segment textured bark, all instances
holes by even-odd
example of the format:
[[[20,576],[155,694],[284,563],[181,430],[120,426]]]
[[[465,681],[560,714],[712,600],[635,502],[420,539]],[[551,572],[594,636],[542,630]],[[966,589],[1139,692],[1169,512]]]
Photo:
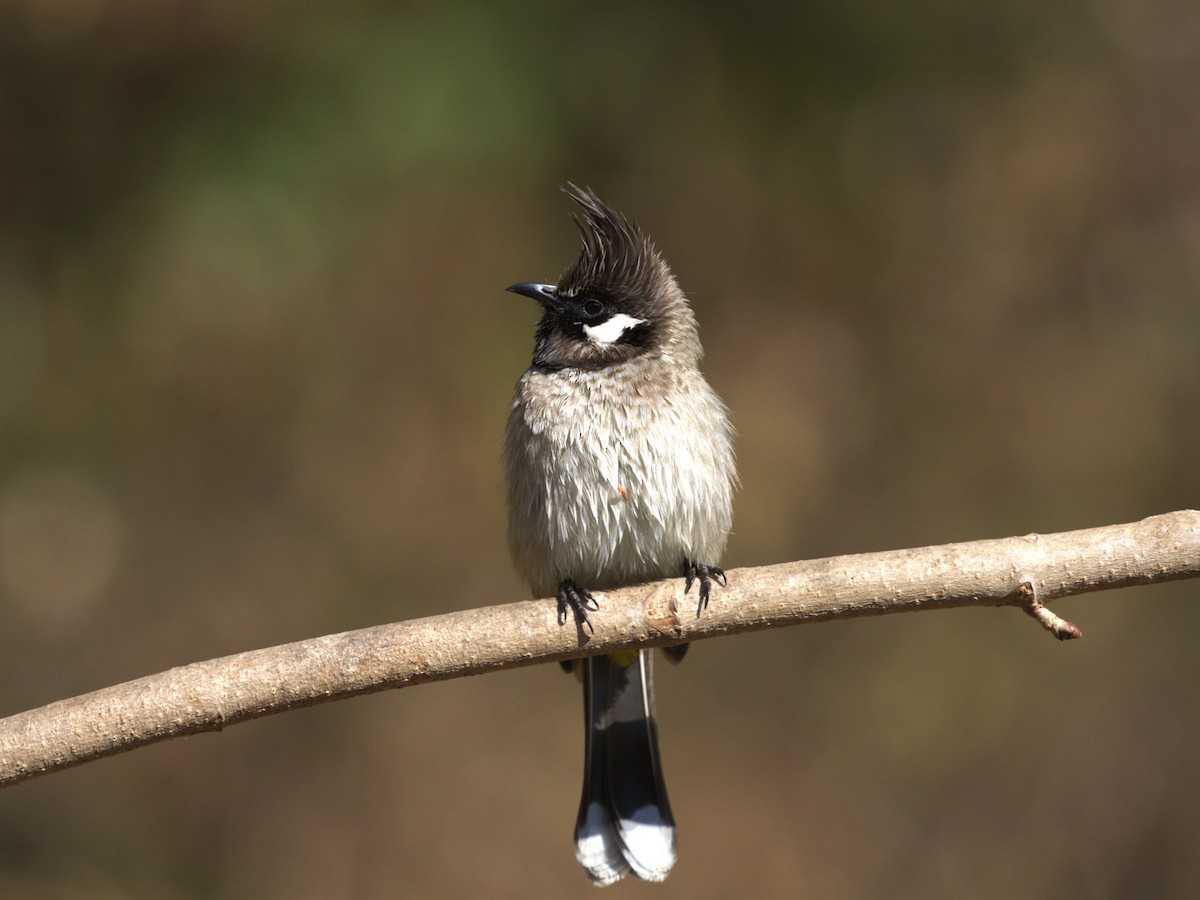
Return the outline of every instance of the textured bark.
[[[794,624],[894,612],[969,606],[1013,606],[1025,610],[1060,639],[1079,637],[1080,631],[1044,606],[1062,596],[1200,576],[1200,511],[1179,511],[1127,524],[1057,534],[1024,536],[730,570],[728,588],[716,588],[709,609],[697,616],[694,593],[684,596],[681,578],[597,594],[601,610],[592,615],[594,633],[556,623],[556,604],[550,600],[511,603],[321,637],[188,665],[0,719],[0,786],[173,737],[214,730],[249,719],[358,694],[638,646],[654,646]]]

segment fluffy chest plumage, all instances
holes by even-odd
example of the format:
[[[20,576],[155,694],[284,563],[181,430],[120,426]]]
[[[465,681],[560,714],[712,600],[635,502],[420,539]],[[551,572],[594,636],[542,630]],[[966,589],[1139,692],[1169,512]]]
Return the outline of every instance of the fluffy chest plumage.
[[[697,370],[679,372],[654,359],[597,371],[530,369],[517,384],[506,440],[509,502],[509,542],[517,566],[538,596],[551,595],[564,577],[596,590],[678,574],[685,559],[718,560],[729,529],[734,474],[731,435],[725,408]]]

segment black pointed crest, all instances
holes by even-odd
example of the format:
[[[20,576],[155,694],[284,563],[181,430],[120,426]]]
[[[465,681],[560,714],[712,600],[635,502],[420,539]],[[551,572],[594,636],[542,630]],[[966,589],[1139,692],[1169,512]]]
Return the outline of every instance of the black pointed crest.
[[[658,292],[665,274],[665,267],[653,243],[638,226],[603,202],[590,188],[582,188],[569,183],[562,189],[580,209],[571,215],[580,232],[582,245],[579,257],[561,276],[558,285],[559,296],[572,297],[586,293],[597,292],[616,297],[635,298],[652,298]]]

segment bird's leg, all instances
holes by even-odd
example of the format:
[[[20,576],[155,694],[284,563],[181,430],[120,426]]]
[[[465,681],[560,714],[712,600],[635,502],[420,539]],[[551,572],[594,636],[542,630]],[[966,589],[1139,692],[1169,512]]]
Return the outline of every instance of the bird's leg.
[[[715,581],[723,587],[728,583],[724,571],[720,566],[702,564],[691,560],[685,560],[683,566],[683,574],[685,578],[685,594],[689,592],[693,584],[699,580],[699,600],[697,610],[697,616],[708,606],[711,592],[711,584]]]
[[[588,612],[598,610],[598,605],[590,591],[580,586],[568,577],[560,583],[558,590],[558,620],[560,625],[565,624],[568,610],[572,610],[577,624],[587,626],[589,630],[593,630],[588,617]]]

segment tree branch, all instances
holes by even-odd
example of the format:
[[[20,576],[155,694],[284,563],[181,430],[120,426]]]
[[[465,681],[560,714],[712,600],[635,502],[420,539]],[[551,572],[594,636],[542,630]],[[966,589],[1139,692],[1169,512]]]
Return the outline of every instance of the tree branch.
[[[253,718],[364,693],[627,648],[657,646],[774,627],[911,610],[974,606],[1013,606],[1026,611],[1060,639],[1081,637],[1078,628],[1050,611],[1045,604],[1062,596],[1200,576],[1200,511],[1178,511],[1132,523],[1049,535],[1036,535],[840,557],[734,570],[703,616],[696,615],[695,594],[684,596],[680,578],[600,594],[601,611],[593,616],[594,634],[556,624],[556,604],[550,600],[511,603],[332,635],[191,664],[0,719],[0,787],[169,738],[214,730]]]

